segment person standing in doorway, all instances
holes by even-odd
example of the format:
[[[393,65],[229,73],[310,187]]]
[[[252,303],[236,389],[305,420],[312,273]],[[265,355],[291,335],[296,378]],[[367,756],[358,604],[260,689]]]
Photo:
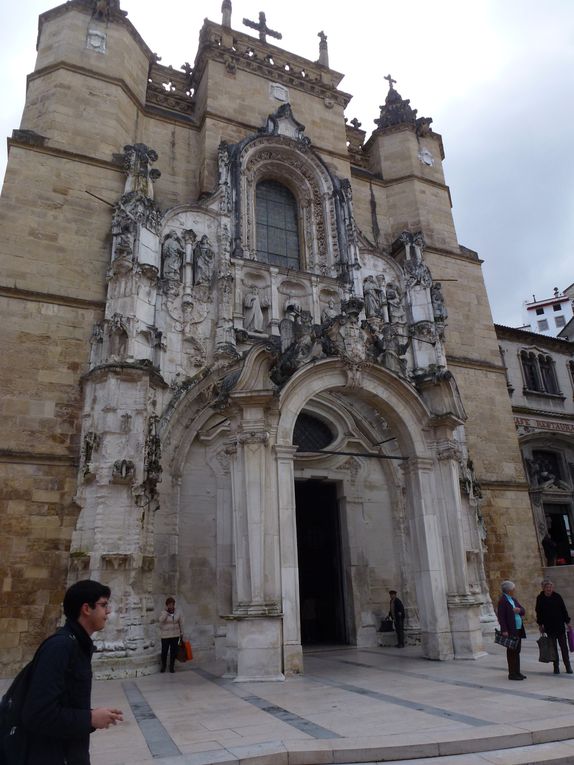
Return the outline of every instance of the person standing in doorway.
[[[103,629],[109,614],[110,588],[94,580],[81,580],[72,585],[64,594],[63,608],[67,623],[40,646],[35,658],[30,682],[22,708],[22,726],[27,735],[29,748],[26,765],[90,765],[89,738],[92,731],[107,728],[123,720],[122,710],[111,708],[91,708],[91,692],[92,678],[91,661],[94,648],[90,635]]]
[[[566,629],[570,622],[570,618],[563,599],[559,593],[555,592],[553,582],[546,578],[542,583],[542,590],[537,597],[535,609],[536,613],[536,618],[541,634],[546,633],[553,641],[557,659],[554,663],[554,674],[560,674],[557,644],[559,645],[567,674],[573,674],[570,659],[566,633]]]
[[[390,602],[389,615],[393,621],[394,628],[397,636],[397,642],[396,647],[405,647],[404,628],[405,610],[402,601],[397,596],[397,590],[389,590]]]
[[[169,669],[170,673],[175,673],[175,663],[179,641],[183,636],[183,618],[180,612],[176,608],[175,598],[171,597],[167,597],[165,604],[165,609],[160,613],[159,621],[161,640],[161,668],[160,670],[163,674],[166,670],[168,653],[169,651]]]
[[[507,648],[508,679],[513,680],[523,680],[527,677],[520,672],[520,660],[521,642],[526,636],[523,621],[525,610],[515,597],[515,585],[512,581],[506,580],[501,585],[502,593],[497,608],[497,615],[503,637],[517,637],[517,648]]]

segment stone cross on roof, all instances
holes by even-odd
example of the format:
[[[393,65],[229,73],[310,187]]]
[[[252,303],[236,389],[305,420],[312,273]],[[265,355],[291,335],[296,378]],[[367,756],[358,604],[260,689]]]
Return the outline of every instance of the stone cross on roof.
[[[262,42],[266,44],[266,36],[268,35],[278,39],[282,39],[282,34],[268,28],[266,24],[266,17],[264,12],[259,12],[259,23],[254,22],[245,18],[243,20],[243,24],[259,31],[259,37]]]
[[[394,89],[392,84],[396,84],[396,80],[394,80],[390,74],[383,78],[389,82],[389,89],[392,90]]]

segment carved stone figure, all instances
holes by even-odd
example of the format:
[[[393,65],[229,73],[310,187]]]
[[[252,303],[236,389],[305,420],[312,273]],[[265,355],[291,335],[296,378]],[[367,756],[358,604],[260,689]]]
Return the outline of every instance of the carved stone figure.
[[[165,236],[162,246],[162,272],[163,278],[176,281],[181,281],[181,271],[185,249],[182,240],[176,232],[172,230]]]
[[[124,459],[122,460],[117,460],[114,464],[112,470],[112,481],[118,483],[127,483],[133,481],[135,474],[135,466],[133,461]]]
[[[380,316],[382,312],[383,298],[383,294],[373,275],[368,275],[363,282],[363,292],[365,312],[367,318],[371,318]]]
[[[244,329],[248,332],[263,332],[264,328],[264,318],[263,309],[268,308],[268,301],[260,298],[259,291],[256,286],[251,286],[244,299],[244,306],[245,310],[244,319]]]
[[[432,277],[429,269],[423,261],[415,256],[410,258],[406,261],[405,268],[407,279],[407,286],[412,287],[410,286],[420,285],[424,287],[430,287],[432,283]]]
[[[321,313],[321,320],[322,324],[327,324],[331,321],[338,315],[338,311],[335,307],[335,302],[333,298],[330,298],[327,305]]]
[[[158,160],[158,154],[144,144],[139,143],[132,145],[126,145],[124,148],[124,169],[127,175],[124,191],[124,194],[136,193],[153,200],[153,181],[157,180],[161,175],[160,171],[156,169],[151,169],[151,164]]]
[[[195,285],[200,284],[210,284],[213,268],[214,253],[208,237],[205,233],[195,245],[193,259],[193,282]]]
[[[440,282],[435,282],[431,288],[431,299],[434,319],[438,322],[442,322],[446,321],[448,314],[444,301]]]
[[[389,321],[393,323],[405,323],[406,319],[404,306],[403,303],[403,294],[400,289],[399,286],[393,283],[388,283],[386,287],[386,297],[389,314]]]

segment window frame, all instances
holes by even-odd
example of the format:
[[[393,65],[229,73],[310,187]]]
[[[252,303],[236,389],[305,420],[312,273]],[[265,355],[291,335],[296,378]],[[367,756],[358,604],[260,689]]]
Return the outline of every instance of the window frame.
[[[300,205],[297,196],[287,183],[272,176],[263,176],[256,181],[254,196],[254,209],[255,215],[254,224],[256,261],[270,266],[299,271],[304,270],[303,261],[304,248],[302,244],[303,234]],[[260,222],[258,216],[258,194],[261,187],[266,184],[271,185],[284,189],[292,200],[296,221],[295,232],[285,228],[283,229],[269,224],[269,217],[265,225],[267,236],[272,228],[282,231],[285,235],[289,233],[296,233],[297,241],[297,258],[291,258],[287,255],[275,255],[266,250],[266,259],[261,258],[258,244]],[[277,203],[272,198],[271,203]],[[282,258],[282,262],[277,261]]]

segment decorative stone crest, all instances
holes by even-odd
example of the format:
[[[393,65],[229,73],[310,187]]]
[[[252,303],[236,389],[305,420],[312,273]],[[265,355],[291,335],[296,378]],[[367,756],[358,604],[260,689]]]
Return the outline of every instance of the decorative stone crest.
[[[123,195],[133,193],[149,198],[147,199],[153,199],[153,182],[161,176],[161,171],[151,168],[151,164],[158,160],[158,153],[144,144],[138,143],[133,145],[126,145],[124,148],[124,157],[123,159],[124,167],[127,177]]]

